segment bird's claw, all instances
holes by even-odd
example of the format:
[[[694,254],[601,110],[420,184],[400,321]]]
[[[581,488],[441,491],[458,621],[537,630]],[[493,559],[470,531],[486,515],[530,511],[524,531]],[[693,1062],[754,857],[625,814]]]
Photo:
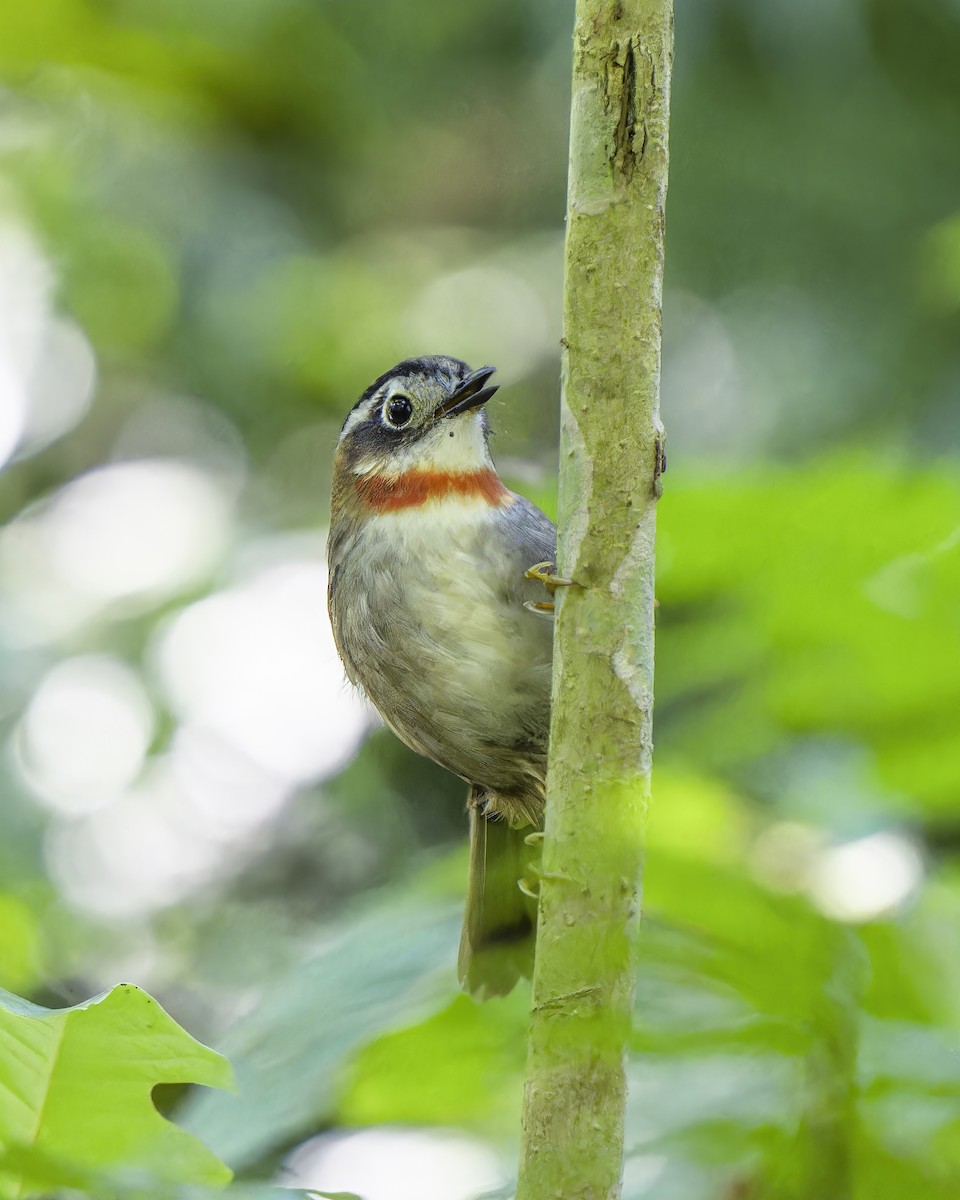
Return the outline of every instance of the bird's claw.
[[[573,878],[561,872],[544,871],[532,862],[528,867],[528,871],[533,880],[526,877],[519,878],[516,885],[523,893],[533,899],[539,899],[541,880],[552,880],[567,883],[574,883]],[[543,837],[543,833],[528,835],[528,837]],[[529,845],[528,838],[523,840]]]
[[[537,831],[534,831],[525,836],[523,840],[525,845],[532,847],[539,846],[545,838],[545,833],[541,830]]]
[[[552,616],[555,610],[555,605],[553,601],[541,602],[525,601],[522,606],[528,611],[541,616]]]
[[[574,581],[554,574],[555,564],[549,559],[529,567],[524,574],[524,578],[540,581],[551,596],[558,587],[573,586]]]

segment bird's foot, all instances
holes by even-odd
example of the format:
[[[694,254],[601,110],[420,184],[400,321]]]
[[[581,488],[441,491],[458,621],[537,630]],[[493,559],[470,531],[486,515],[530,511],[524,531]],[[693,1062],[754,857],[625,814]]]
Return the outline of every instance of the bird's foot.
[[[537,862],[528,862],[527,867],[528,877],[519,878],[516,885],[524,894],[533,899],[539,899],[540,871]],[[545,835],[542,830],[533,830],[523,838],[524,845],[534,849],[540,850]]]
[[[518,879],[517,886],[523,893],[533,899],[539,899],[541,881],[546,880],[553,880],[568,883],[575,883],[572,877],[560,872],[543,871],[536,865],[532,863],[528,866],[528,876]],[[534,834],[529,837],[542,837],[542,834]]]
[[[552,561],[546,560],[532,566],[524,572],[524,578],[538,581],[542,583],[549,596],[553,596],[554,592],[561,587],[574,586],[574,581],[557,575],[553,573],[555,565]],[[531,601],[524,602],[524,608],[538,615],[546,617],[552,616],[555,610],[553,599],[541,602]]]
[[[549,560],[545,560],[530,567],[524,573],[525,579],[537,580],[543,584],[549,595],[553,595],[557,588],[562,587],[573,586],[575,581],[552,574],[556,564]]]

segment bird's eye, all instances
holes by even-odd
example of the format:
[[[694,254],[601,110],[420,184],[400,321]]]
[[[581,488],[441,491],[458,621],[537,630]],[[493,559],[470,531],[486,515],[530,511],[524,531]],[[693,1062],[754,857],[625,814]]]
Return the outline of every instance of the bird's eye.
[[[387,403],[384,408],[384,419],[392,426],[397,429],[402,428],[408,424],[413,414],[413,405],[408,397],[401,395],[394,395]]]

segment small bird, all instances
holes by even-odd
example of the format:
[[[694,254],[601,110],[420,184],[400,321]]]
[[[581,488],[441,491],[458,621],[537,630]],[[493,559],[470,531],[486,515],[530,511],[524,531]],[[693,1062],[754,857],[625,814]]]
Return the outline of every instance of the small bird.
[[[532,833],[542,829],[550,707],[553,589],[567,581],[555,577],[556,530],[544,512],[502,483],[489,454],[486,404],[498,389],[488,384],[495,367],[472,369],[455,357],[431,356],[404,360],[374,381],[356,402],[343,425],[334,460],[330,529],[328,603],[336,645],[350,681],[362,688],[393,732],[411,748],[467,781],[471,851],[465,915],[459,957],[460,982],[478,998],[505,993],[531,968],[535,914],[522,881]]]

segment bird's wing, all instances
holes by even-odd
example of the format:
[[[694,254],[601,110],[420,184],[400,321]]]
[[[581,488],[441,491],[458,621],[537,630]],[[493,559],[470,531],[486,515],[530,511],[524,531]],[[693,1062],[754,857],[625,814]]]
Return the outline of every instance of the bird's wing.
[[[509,542],[513,549],[513,583],[518,602],[531,605],[550,601],[550,596],[542,582],[526,578],[524,574],[528,569],[544,562],[551,563],[550,571],[554,571],[556,566],[556,527],[544,513],[525,497],[517,496],[514,502],[503,510],[502,517]]]

